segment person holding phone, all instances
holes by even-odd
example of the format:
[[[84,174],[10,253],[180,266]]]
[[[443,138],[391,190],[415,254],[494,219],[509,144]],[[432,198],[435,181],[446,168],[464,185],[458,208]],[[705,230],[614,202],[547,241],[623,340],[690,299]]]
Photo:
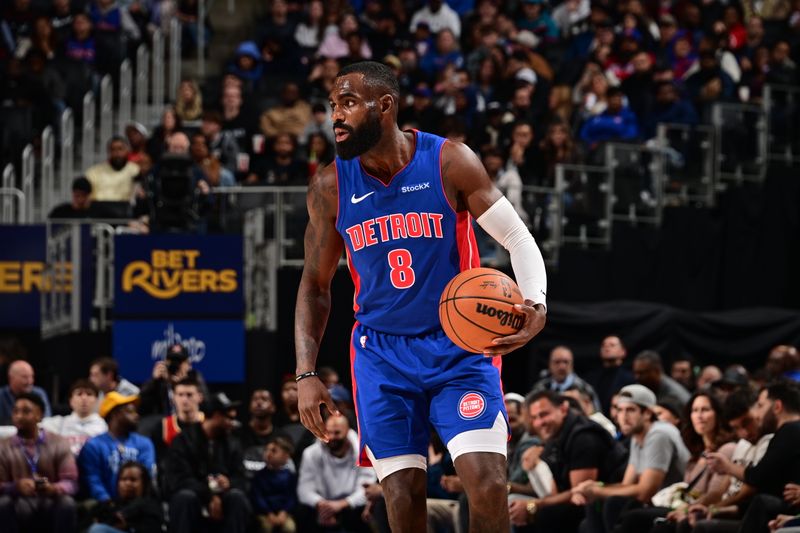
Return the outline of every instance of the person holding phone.
[[[72,497],[78,490],[78,470],[68,440],[38,427],[45,409],[42,399],[34,393],[23,393],[16,397],[12,413],[12,422],[17,430],[17,435],[0,441],[0,522],[2,531],[12,533],[37,530],[50,531],[57,533],[69,533],[77,531],[76,505]]]

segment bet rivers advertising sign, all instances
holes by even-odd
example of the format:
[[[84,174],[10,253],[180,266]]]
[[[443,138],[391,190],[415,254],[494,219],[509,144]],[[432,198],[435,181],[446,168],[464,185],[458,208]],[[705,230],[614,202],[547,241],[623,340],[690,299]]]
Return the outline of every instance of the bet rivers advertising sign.
[[[241,318],[243,311],[242,236],[222,235],[166,235],[116,235],[115,240],[115,316],[138,317],[150,316],[188,318],[206,317],[223,318]]]

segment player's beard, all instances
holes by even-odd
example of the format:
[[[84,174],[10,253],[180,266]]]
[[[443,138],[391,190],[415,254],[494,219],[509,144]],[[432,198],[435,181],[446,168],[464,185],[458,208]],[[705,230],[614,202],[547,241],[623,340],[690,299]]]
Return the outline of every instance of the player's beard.
[[[337,155],[344,160],[350,160],[363,154],[375,146],[380,141],[382,134],[382,129],[380,119],[380,115],[377,109],[370,109],[363,125],[357,128],[350,127],[342,123],[336,123],[333,127],[348,130],[349,134],[347,139],[343,141],[335,143]]]

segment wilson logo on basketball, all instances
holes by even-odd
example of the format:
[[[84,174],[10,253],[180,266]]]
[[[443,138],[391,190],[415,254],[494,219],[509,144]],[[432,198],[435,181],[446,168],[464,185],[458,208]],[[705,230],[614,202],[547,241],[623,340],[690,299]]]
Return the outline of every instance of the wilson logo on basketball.
[[[522,328],[524,320],[524,315],[512,313],[500,310],[496,308],[486,304],[478,302],[476,305],[476,312],[491,317],[496,317],[500,325],[504,326],[508,325],[512,328],[517,330]]]
[[[462,396],[459,402],[459,415],[465,419],[473,419],[478,417],[484,412],[486,405],[484,397],[480,393],[474,392],[468,392]]]

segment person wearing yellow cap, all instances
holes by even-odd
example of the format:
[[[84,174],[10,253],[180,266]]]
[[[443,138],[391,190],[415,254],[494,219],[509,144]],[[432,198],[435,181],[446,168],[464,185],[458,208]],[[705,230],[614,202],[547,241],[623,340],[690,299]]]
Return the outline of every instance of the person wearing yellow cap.
[[[155,473],[155,451],[152,442],[146,437],[135,432],[140,417],[137,412],[138,396],[125,396],[113,390],[105,396],[99,407],[99,415],[105,419],[108,425],[108,431],[89,440],[82,449],[78,458],[82,487],[93,500],[106,501],[116,498],[118,468],[127,461],[136,461],[142,464],[153,477]]]

